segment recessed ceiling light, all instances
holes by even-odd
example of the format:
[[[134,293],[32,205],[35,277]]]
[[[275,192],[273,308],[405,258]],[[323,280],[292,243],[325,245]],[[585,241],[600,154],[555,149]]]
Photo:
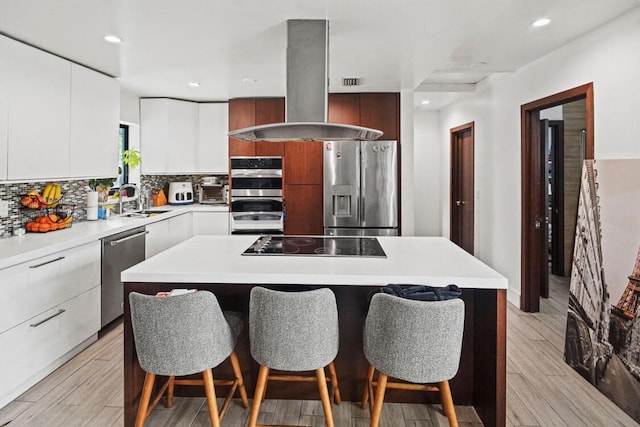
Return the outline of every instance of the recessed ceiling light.
[[[421,104],[426,105],[430,103],[430,101],[428,100],[423,100],[421,103]]]
[[[122,41],[122,39],[116,35],[108,34],[103,37],[105,41],[112,43],[121,43]]]
[[[257,79],[249,78],[243,78],[242,81],[244,83],[257,83]]]
[[[190,82],[187,84],[191,87],[200,87],[200,83],[196,82]]]
[[[549,18],[540,18],[532,23],[532,26],[535,27],[540,27],[548,25],[551,21]]]

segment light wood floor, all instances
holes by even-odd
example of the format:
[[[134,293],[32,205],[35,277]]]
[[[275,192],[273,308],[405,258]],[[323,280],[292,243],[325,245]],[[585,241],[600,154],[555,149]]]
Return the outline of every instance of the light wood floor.
[[[507,426],[637,426],[637,424],[564,363],[563,357],[568,288],[566,281],[551,278],[551,298],[542,301],[540,314],[526,314],[509,304],[508,311],[507,374]],[[122,325],[119,325],[90,347],[25,393],[0,411],[0,426],[16,427],[21,426],[123,426]],[[276,424],[325,425],[319,401],[267,400],[262,404],[259,422]],[[396,404],[385,402],[381,427],[435,427],[448,425],[438,405]],[[147,426],[209,426],[207,407],[203,398],[177,398],[172,409],[166,409],[160,404],[149,419]],[[334,406],[336,427],[353,427],[368,426],[368,410],[361,410],[357,404],[346,402],[339,406]],[[223,422],[223,426],[246,426],[249,411],[234,402]],[[481,425],[473,408],[455,406],[461,427],[477,427]]]

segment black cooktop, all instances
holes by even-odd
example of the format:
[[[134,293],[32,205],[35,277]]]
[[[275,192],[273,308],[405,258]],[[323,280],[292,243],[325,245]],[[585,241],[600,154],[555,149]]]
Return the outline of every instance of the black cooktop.
[[[241,254],[254,256],[263,255],[309,256],[346,256],[369,257],[387,257],[376,237],[360,237],[342,236],[338,237],[328,236],[279,236],[265,235],[260,237],[247,249]]]

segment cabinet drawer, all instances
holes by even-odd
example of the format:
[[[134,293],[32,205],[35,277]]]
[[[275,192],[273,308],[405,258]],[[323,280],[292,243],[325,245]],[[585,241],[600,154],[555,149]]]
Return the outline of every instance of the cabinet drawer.
[[[100,272],[101,250],[100,241],[91,243],[17,265],[0,271],[0,293],[3,297],[0,301],[0,333],[64,301],[87,290],[100,284]]]
[[[6,396],[19,386],[21,391],[14,391],[18,393],[33,384],[23,384],[33,378],[37,379],[36,374],[94,334],[100,329],[100,286],[91,289],[30,319],[7,331],[0,334],[0,376],[0,401],[4,401],[11,396]]]

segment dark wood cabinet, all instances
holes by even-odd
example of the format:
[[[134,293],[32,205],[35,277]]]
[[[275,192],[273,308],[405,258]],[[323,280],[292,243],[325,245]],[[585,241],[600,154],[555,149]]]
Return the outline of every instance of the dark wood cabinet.
[[[284,98],[238,98],[229,101],[229,131],[264,124],[277,123],[284,122]],[[244,141],[233,138],[229,138],[229,156],[280,156],[284,155],[284,144],[279,142],[275,143],[269,142],[254,142]]]
[[[339,94],[329,94],[328,99],[328,121],[332,123],[348,124],[353,125],[359,125],[360,121],[360,96],[356,93],[341,93]]]
[[[284,142],[273,142],[257,141],[255,144],[255,156],[285,156]]]
[[[299,142],[289,141],[285,143],[285,166],[284,175],[286,184],[322,184],[323,176],[323,171],[322,166],[323,162],[322,151],[323,146],[322,142]]]
[[[360,96],[360,126],[383,130],[383,136],[379,139],[388,140],[399,140],[399,121],[400,117],[399,102],[399,93],[362,93]]]
[[[250,142],[229,138],[229,156],[282,156],[284,165],[283,175],[284,181],[283,195],[286,203],[286,211],[285,233],[300,235],[323,235],[323,142],[266,142],[262,141]],[[398,93],[341,93],[328,95],[328,122],[357,125],[383,130],[384,134],[381,139],[399,140],[400,132],[400,101]],[[264,124],[285,122],[285,98],[245,98],[229,100],[229,129],[234,130]]]
[[[323,196],[322,185],[315,184],[311,185],[286,184],[284,189],[286,209],[285,234],[292,235],[323,235]]]
[[[229,131],[250,127],[255,125],[255,101],[252,99],[231,99],[229,102]],[[229,137],[229,156],[251,156],[255,155],[255,143],[236,139]]]
[[[399,124],[400,122],[399,93],[342,93],[340,94],[330,94],[328,100],[328,116],[330,122],[337,123],[357,125],[382,130],[384,135],[380,139],[389,140],[399,140],[400,134]]]
[[[285,121],[285,102],[284,98],[257,98],[255,101],[255,120],[254,125],[260,125],[276,123],[281,123]]]

